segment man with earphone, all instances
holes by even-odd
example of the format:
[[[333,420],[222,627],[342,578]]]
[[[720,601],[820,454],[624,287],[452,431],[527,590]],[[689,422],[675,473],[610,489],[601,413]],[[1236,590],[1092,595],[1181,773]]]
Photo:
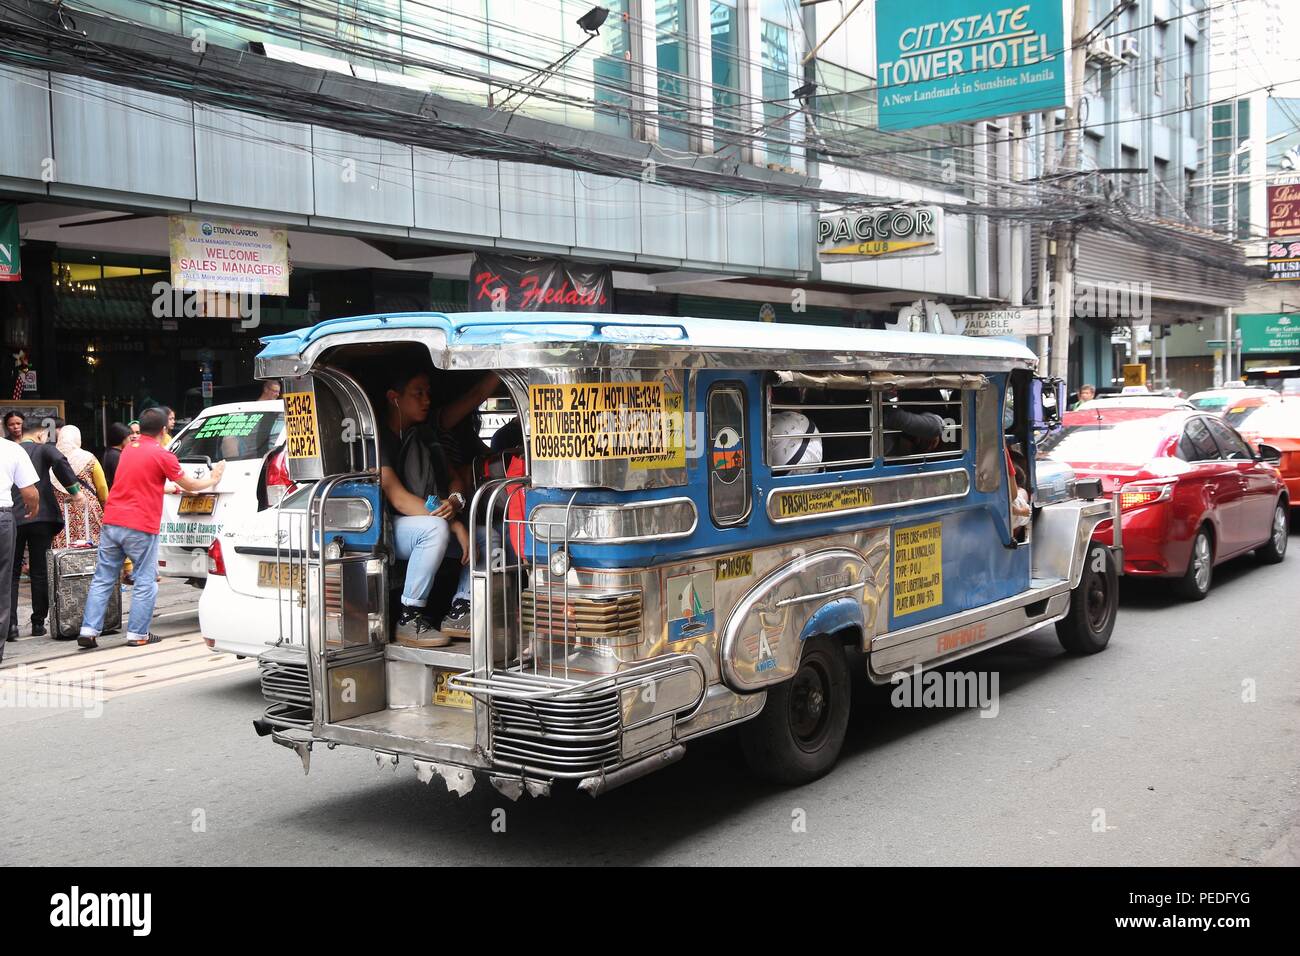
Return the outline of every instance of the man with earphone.
[[[461,546],[462,564],[467,564],[469,552],[468,533],[460,516],[465,509],[464,483],[445,456],[435,427],[428,422],[432,404],[429,374],[411,368],[393,375],[385,392],[385,416],[379,432],[381,489],[394,516],[392,523],[396,556],[408,562],[395,636],[398,642],[430,647],[450,644],[450,637],[439,632],[441,622],[431,619],[427,606],[437,572],[445,557],[453,534]]]

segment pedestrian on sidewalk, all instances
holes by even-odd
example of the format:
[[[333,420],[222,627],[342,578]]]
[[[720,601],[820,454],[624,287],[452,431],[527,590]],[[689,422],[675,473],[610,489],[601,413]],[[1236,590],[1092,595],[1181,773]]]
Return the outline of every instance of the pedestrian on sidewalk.
[[[11,410],[5,414],[3,419],[4,433],[4,438],[15,443],[20,443],[25,427],[23,414],[15,410]]]
[[[114,483],[116,471],[122,452],[133,439],[132,431],[128,426],[115,421],[108,426],[107,435],[107,447],[103,461],[103,470],[108,489],[111,490]]]
[[[31,459],[20,445],[12,441],[0,441],[0,582],[10,575],[15,553],[15,516],[13,507],[13,490],[17,489],[22,499],[24,515],[34,514],[39,508],[38,475]],[[7,603],[0,601],[0,634],[7,634],[10,626],[10,610]],[[3,659],[5,642],[0,641],[0,660]]]
[[[46,441],[47,431],[43,424],[36,424],[26,429],[20,446],[28,456],[37,473],[38,508],[34,514],[23,514],[20,508],[14,508],[15,534],[14,560],[10,577],[11,593],[8,639],[13,640],[19,636],[17,617],[18,593],[24,553],[28,555],[28,571],[32,600],[31,632],[34,637],[46,634],[45,620],[49,607],[49,595],[46,556],[64,525],[63,509],[54,486],[56,478],[68,492],[64,497],[79,510],[86,505],[86,497],[70,464],[57,446]]]
[[[66,524],[55,537],[51,546],[56,549],[68,547],[70,541],[86,541],[92,546],[97,545],[102,521],[102,510],[107,501],[109,490],[103,469],[95,455],[82,448],[81,432],[76,425],[67,425],[59,431],[57,447],[66,459],[77,482],[84,491],[80,503],[74,500],[56,474],[52,476],[59,512],[66,515]]]
[[[95,648],[112,590],[117,587],[126,557],[134,563],[134,583],[128,623],[127,645],[140,647],[160,640],[149,632],[157,593],[157,554],[165,483],[170,480],[187,492],[201,492],[218,485],[225,470],[225,461],[217,462],[206,479],[191,478],[184,473],[175,455],[162,448],[158,441],[167,423],[166,411],[152,407],[141,414],[139,443],[123,450],[104,515],[95,573],[91,583],[78,641],[82,648]]]

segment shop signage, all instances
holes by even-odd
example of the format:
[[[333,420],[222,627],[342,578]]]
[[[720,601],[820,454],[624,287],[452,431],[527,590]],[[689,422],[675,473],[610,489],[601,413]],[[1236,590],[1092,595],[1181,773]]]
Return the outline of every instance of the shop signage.
[[[1271,239],[1300,236],[1300,184],[1280,184],[1269,186],[1267,192],[1269,216],[1267,236]]]
[[[475,256],[470,278],[469,305],[472,310],[494,311],[612,312],[612,274],[609,267],[580,265],[556,259],[479,254]]]
[[[0,203],[0,282],[21,281],[20,246],[20,239],[17,206],[12,203]]]
[[[879,210],[857,213],[846,212],[822,217],[818,222],[817,239],[819,260],[823,262],[859,261],[939,254],[942,250],[940,241],[943,225],[943,209],[937,205],[911,208]]]
[[[876,48],[880,130],[899,130],[1058,108],[1065,105],[1066,57],[1064,53],[1063,6],[1060,0],[996,3],[991,0],[878,0],[876,7]]]
[[[1268,281],[1291,281],[1300,280],[1300,239],[1291,240],[1281,239],[1268,239]]]
[[[1300,352],[1300,314],[1242,314],[1235,317],[1240,336],[1242,354],[1281,353]]]
[[[172,285],[175,289],[185,291],[195,290],[253,295],[287,296],[289,292],[289,276],[287,230],[260,224],[212,219],[171,216],[169,229]]]
[[[1012,336],[1019,337],[1051,334],[1052,314],[1049,308],[1029,306],[996,310],[986,310],[956,313],[956,318],[963,335],[971,336]]]

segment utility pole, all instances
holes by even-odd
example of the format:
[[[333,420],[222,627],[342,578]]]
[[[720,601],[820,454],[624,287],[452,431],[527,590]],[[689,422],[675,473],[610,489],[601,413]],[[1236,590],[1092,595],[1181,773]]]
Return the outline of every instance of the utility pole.
[[[1057,298],[1054,304],[1050,364],[1050,375],[1063,379],[1067,377],[1071,319],[1074,294],[1074,255],[1075,231],[1073,226],[1063,227],[1054,228],[1055,237],[1050,247],[1054,249],[1053,259]],[[1087,0],[1073,0],[1069,71],[1066,93],[1064,144],[1060,169],[1069,173],[1079,167],[1080,138],[1081,134],[1079,105],[1086,69],[1089,6]]]

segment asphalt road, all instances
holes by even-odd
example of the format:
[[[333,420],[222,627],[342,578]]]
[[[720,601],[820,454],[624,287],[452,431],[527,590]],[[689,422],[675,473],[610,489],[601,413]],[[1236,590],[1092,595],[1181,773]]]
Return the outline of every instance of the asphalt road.
[[[1300,612],[1300,552],[1278,567],[1262,567],[1249,557],[1221,569],[1207,601],[1183,605],[1157,585],[1126,583],[1116,634],[1105,653],[1081,660],[1063,656],[1051,627],[958,665],[999,673],[998,716],[983,719],[976,710],[904,710],[891,707],[889,689],[863,693],[839,767],[829,777],[798,790],[781,790],[750,779],[731,736],[691,745],[683,762],[597,800],[572,792],[511,804],[483,782],[465,798],[417,782],[410,762],[380,771],[366,751],[317,749],[308,777],[292,753],[252,734],[251,723],[262,703],[250,668],[111,697],[95,719],[75,709],[0,708],[0,804],[7,808],[3,864],[413,864],[572,863],[1213,865],[1300,864],[1300,664],[1295,636]]]

